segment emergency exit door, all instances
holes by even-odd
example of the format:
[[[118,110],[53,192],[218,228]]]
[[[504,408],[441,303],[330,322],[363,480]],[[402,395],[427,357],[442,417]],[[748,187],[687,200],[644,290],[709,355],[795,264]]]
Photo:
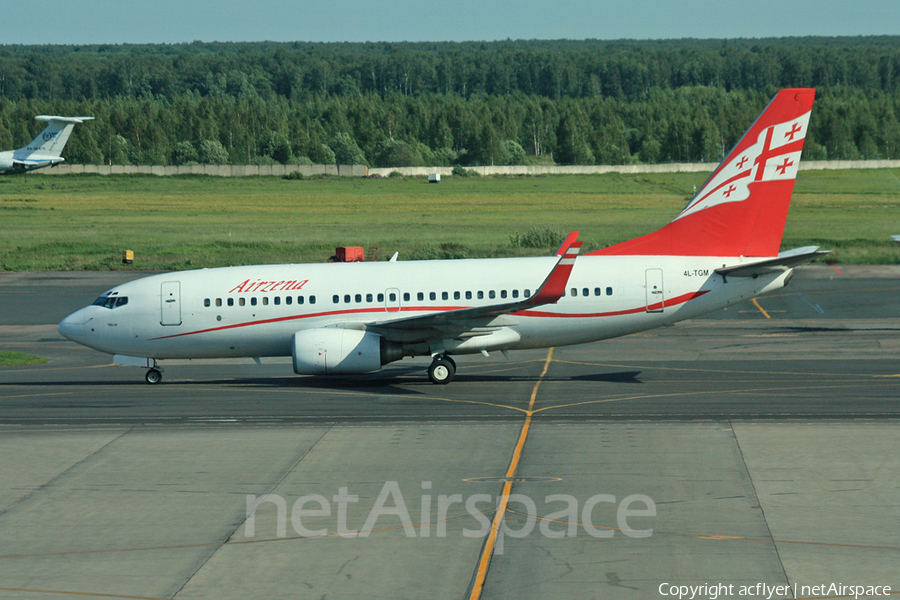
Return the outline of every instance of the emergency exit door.
[[[647,269],[645,273],[646,291],[646,312],[651,313],[656,313],[663,312],[665,307],[665,297],[663,283],[663,269]]]
[[[182,321],[181,314],[180,287],[180,282],[175,281],[161,283],[161,325],[166,326],[176,326],[181,325]]]

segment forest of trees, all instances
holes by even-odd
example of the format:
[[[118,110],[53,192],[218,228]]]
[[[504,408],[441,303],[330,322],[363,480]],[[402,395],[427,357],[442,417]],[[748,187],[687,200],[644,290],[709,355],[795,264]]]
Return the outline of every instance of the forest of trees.
[[[32,118],[39,114],[91,115],[98,119],[78,128],[65,152],[68,162],[96,164],[283,163],[354,163],[375,166],[507,164],[609,164],[718,161],[778,89],[785,87],[815,87],[819,91],[804,156],[811,159],[900,159],[900,36],[890,37],[643,41],[524,41],[448,43],[198,43],[175,45],[78,46],[0,46],[0,150],[25,145],[41,127]]]

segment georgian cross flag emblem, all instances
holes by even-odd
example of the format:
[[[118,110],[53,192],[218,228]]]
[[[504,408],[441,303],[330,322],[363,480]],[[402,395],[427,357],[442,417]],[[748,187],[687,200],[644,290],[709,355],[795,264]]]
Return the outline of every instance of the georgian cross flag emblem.
[[[706,183],[683,211],[679,215],[676,220],[713,206],[731,202],[742,202],[750,197],[750,183],[795,179],[798,168],[802,147],[806,134],[810,113],[806,112],[796,119],[767,127],[760,133],[756,142],[748,147],[738,150],[733,150],[729,158]]]

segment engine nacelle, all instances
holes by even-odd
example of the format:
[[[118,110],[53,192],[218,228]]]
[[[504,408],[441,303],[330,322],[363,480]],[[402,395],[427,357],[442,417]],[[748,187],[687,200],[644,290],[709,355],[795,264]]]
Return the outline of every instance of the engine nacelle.
[[[361,330],[334,328],[321,328],[301,331],[294,334],[292,344],[293,369],[295,373],[309,375],[353,374],[378,372],[388,360],[383,360],[383,341],[381,335]]]

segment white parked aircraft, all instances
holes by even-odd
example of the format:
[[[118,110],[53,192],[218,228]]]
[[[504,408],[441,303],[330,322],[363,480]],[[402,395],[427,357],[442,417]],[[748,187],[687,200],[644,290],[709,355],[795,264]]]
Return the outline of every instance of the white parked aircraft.
[[[682,212],[672,222],[655,233],[577,257],[581,245],[574,231],[553,257],[250,266],[166,273],[123,284],[101,295],[95,303],[67,317],[58,327],[62,336],[114,356],[115,363],[145,366],[147,383],[160,381],[159,359],[290,356],[297,374],[334,375],[377,372],[385,365],[408,356],[432,356],[428,374],[432,382],[446,385],[456,373],[453,355],[583,343],[635,333],[707,313],[785,286],[792,276],[792,268],[823,254],[814,246],[778,253],[815,93],[811,88],[781,90]]]
[[[88,120],[93,120],[93,117],[66,117],[41,115],[35,117],[36,120],[49,122],[46,128],[27,146],[14,150],[0,152],[0,174],[20,173],[55,165],[64,162],[61,153],[75,125]]]

